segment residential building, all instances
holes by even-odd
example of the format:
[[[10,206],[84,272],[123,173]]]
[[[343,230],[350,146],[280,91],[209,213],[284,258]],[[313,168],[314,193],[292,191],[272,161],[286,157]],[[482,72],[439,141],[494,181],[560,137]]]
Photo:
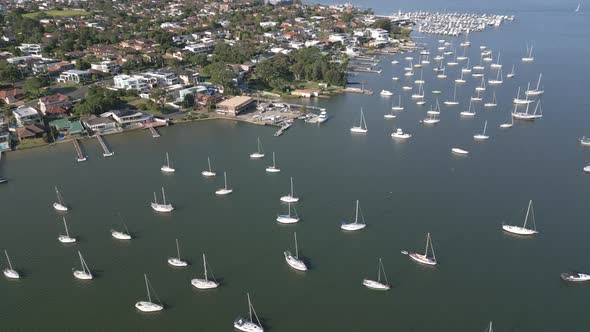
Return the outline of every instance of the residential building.
[[[95,132],[100,134],[119,131],[118,125],[116,121],[108,117],[99,117],[92,115],[87,119],[82,122],[89,132]]]
[[[17,126],[22,127],[27,125],[41,122],[41,117],[36,109],[32,107],[28,106],[22,106],[12,111],[12,112],[17,124]]]
[[[103,62],[93,63],[91,65],[91,69],[97,71],[98,71],[109,74],[115,74],[119,72],[121,68],[119,64],[109,61],[101,61]]]
[[[249,108],[253,107],[255,103],[255,99],[251,97],[245,96],[236,96],[221,102],[217,104],[217,112],[228,115],[236,116]]]
[[[211,53],[214,49],[215,45],[215,41],[207,41],[209,42],[192,43],[185,46],[184,49],[192,53],[197,54],[207,54]]]
[[[180,101],[184,100],[185,96],[188,95],[195,95],[198,93],[206,93],[208,89],[204,86],[194,86],[196,87],[191,87],[182,89],[178,91],[178,100]]]
[[[62,94],[57,94],[39,98],[38,104],[41,112],[44,116],[51,107],[61,107],[65,109],[69,109],[71,107],[72,103],[68,97]]]
[[[57,119],[49,122],[49,126],[53,128],[59,132],[65,135],[85,134],[86,132],[85,128],[83,127],[81,122],[78,120],[71,121],[67,119]]]
[[[87,70],[67,70],[60,74],[59,78],[57,80],[58,82],[65,83],[72,83],[79,84],[79,83],[87,81],[91,79],[91,72]]]
[[[114,119],[121,128],[125,129],[131,127],[140,127],[144,125],[153,121],[153,115],[137,111],[125,110],[115,110],[107,112],[100,115],[100,117]]]
[[[141,92],[147,92],[151,88],[151,84],[154,84],[158,81],[155,79],[148,79],[140,75],[131,75],[133,76],[121,74],[114,76],[114,88],[118,89],[131,90],[135,90]]]
[[[35,123],[36,124],[30,124],[16,129],[16,133],[19,141],[29,139],[42,138],[45,133],[45,128],[43,125]]]
[[[17,88],[14,88],[10,89],[6,89],[0,90],[0,99],[1,99],[8,105],[12,104],[16,102],[23,97],[24,94],[22,90]]]
[[[178,78],[176,74],[176,73],[171,72],[160,71],[156,72],[147,72],[142,74],[144,77],[151,78],[155,79],[159,87],[160,86],[164,86],[162,87],[178,84],[179,82]]]
[[[5,130],[0,130],[0,152],[10,150],[11,146],[10,132]]]
[[[320,92],[321,91],[316,90],[306,89],[297,89],[291,92],[292,95],[298,96],[306,98],[316,97],[319,96]]]
[[[41,45],[37,44],[20,44],[22,45],[16,47],[21,51],[22,55],[35,55],[40,56],[42,52],[42,48]]]

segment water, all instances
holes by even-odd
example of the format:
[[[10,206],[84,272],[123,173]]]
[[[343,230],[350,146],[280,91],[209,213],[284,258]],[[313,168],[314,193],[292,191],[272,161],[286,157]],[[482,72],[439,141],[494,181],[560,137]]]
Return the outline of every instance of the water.
[[[158,129],[163,136],[155,140],[145,131],[105,137],[116,156],[105,159],[96,141],[81,142],[90,161],[76,164],[71,143],[5,155],[0,169],[11,181],[0,188],[1,223],[0,245],[9,250],[14,265],[25,277],[18,281],[0,280],[2,330],[34,330],[81,326],[104,330],[141,330],[188,329],[230,332],[233,319],[248,309],[245,294],[248,290],[265,327],[273,331],[481,331],[491,319],[498,331],[586,331],[590,323],[585,308],[590,289],[582,285],[567,285],[559,280],[559,273],[573,269],[590,271],[587,253],[589,177],[580,170],[590,159],[588,150],[578,145],[577,138],[590,133],[587,128],[588,40],[590,30],[586,12],[574,16],[575,3],[529,2],[510,5],[517,21],[470,36],[472,58],[483,44],[502,53],[505,74],[515,62],[517,78],[507,80],[497,91],[499,106],[495,111],[478,108],[475,119],[458,118],[478,81],[473,79],[458,91],[461,106],[443,107],[440,124],[428,128],[417,122],[426,116],[404,93],[404,109],[395,120],[383,120],[401,88],[390,79],[400,75],[405,61],[393,68],[390,57],[383,58],[383,75],[359,75],[375,91],[394,89],[395,98],[351,94],[312,102],[328,108],[331,118],[322,128],[301,123],[279,138],[272,137],[273,129],[225,121],[210,121]],[[539,72],[544,74],[543,119],[534,123],[517,123],[513,129],[501,130],[497,125],[508,121],[516,86],[536,80]],[[514,238],[500,232],[501,222],[522,223],[528,199],[534,199],[539,235],[531,239]],[[287,210],[278,199],[289,190],[289,175],[295,177],[295,190],[302,199],[296,208],[303,221],[293,226],[277,225],[273,218]],[[75,246],[63,246],[56,239],[63,230],[61,216],[51,209],[56,184],[72,209],[66,215],[71,232],[80,240]],[[167,311],[150,315],[136,313],[132,304],[146,298],[142,273],[147,273]],[[420,267],[399,251],[423,250],[426,232],[431,232],[439,264],[436,268]],[[201,252],[224,285],[215,291],[194,291],[189,280],[202,274]],[[312,270],[305,274],[295,273],[285,263],[282,252],[293,249],[293,230],[298,233],[300,255],[306,258]],[[393,290],[383,293],[368,290],[360,284],[364,277],[376,278],[378,257],[382,257]],[[450,94],[458,68],[449,70],[446,83],[436,82],[431,69],[425,71],[427,102],[435,101],[429,91],[442,89],[441,104]],[[359,199],[368,227],[360,233],[348,234],[339,231],[340,222],[353,218],[354,200]],[[267,156],[276,151],[280,174],[266,174],[264,169],[272,161],[250,160],[247,155],[256,149],[256,137],[261,137]],[[163,186],[176,209],[171,215],[157,215],[148,207],[154,193]],[[70,269],[79,265],[76,251],[80,249],[97,279],[89,282],[74,280]],[[192,263],[187,269],[171,269],[165,259],[175,254],[175,237],[180,238],[181,254]],[[109,235],[110,227],[122,228],[118,212],[135,237],[130,243],[115,242]],[[348,130],[358,119],[361,106],[365,110],[369,131],[366,136],[352,136]],[[226,170],[233,195],[218,198],[212,193],[222,185],[221,173]],[[459,2],[443,2],[432,8],[475,11],[475,4]],[[535,63],[521,65],[526,40],[535,42]],[[415,136],[406,142],[394,142],[389,135],[397,125]],[[219,177],[207,180],[200,176],[209,155]],[[177,173],[164,176],[159,170],[168,151]],[[474,142],[471,136],[480,130],[487,119],[490,141]],[[486,2],[482,11],[502,13],[507,2]],[[472,152],[466,158],[451,155],[452,146],[460,146]],[[402,2],[404,9],[418,9],[414,3]],[[432,45],[439,37],[418,40]],[[387,13],[384,1],[374,4]]]

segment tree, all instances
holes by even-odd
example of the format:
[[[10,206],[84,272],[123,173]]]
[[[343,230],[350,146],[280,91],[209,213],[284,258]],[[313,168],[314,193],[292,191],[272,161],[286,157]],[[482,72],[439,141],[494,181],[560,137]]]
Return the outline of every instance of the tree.
[[[210,64],[203,68],[203,73],[208,76],[210,81],[221,85],[225,87],[229,87],[237,76],[235,72],[229,69],[225,63],[219,62],[214,63]]]
[[[195,96],[192,94],[189,94],[185,95],[181,104],[182,107],[186,108],[190,108],[192,109],[195,105]]]
[[[79,115],[90,114],[99,115],[105,112],[123,107],[124,103],[119,97],[116,91],[111,90],[95,86],[90,88],[85,97],[85,98],[75,105],[74,112]]]
[[[391,32],[392,28],[392,24],[390,19],[384,18],[382,19],[380,19],[374,22],[372,26],[374,28],[378,28],[383,29],[389,32]]]
[[[49,86],[49,81],[44,77],[34,77],[26,80],[23,86],[23,89],[27,94],[30,98],[37,98],[43,96],[46,92],[42,88]]]
[[[276,90],[283,91],[288,87],[288,83],[293,79],[293,74],[290,69],[291,65],[291,60],[287,55],[280,54],[263,61],[258,64],[256,68],[256,74],[258,78],[268,86]]]
[[[167,100],[167,93],[164,89],[160,88],[155,88],[150,91],[150,99],[151,99],[155,101],[157,105],[159,105],[161,109],[163,108]]]
[[[5,61],[0,61],[0,79],[5,81],[9,81],[12,83],[22,78],[22,74],[18,68],[16,66]]]

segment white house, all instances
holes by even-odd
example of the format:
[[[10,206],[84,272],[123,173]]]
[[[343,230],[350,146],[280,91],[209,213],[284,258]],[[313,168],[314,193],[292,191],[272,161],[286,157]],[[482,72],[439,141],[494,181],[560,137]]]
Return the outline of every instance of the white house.
[[[117,75],[113,77],[114,84],[114,88],[118,89],[131,90],[135,90],[140,92],[144,92],[149,90],[151,81],[148,79],[140,75],[133,75],[133,76],[121,74],[122,75]],[[153,83],[157,82],[154,78]]]
[[[37,44],[21,44],[21,45],[17,47],[21,52],[24,55],[41,55],[42,51],[42,49],[41,45]]]
[[[86,70],[67,70],[60,74],[59,78],[57,80],[58,82],[65,83],[76,83],[76,84],[89,80],[91,77],[91,72]]]
[[[260,22],[259,25],[263,28],[269,28],[275,27],[278,23],[279,22],[272,21],[268,21],[266,22]]]
[[[101,61],[103,62],[93,63],[91,65],[91,69],[94,70],[109,74],[115,74],[119,72],[120,70],[120,66],[116,63],[114,63],[110,61]]]
[[[368,29],[370,34],[370,37],[376,40],[377,41],[389,41],[389,33],[388,31],[383,29],[378,28],[376,29]]]
[[[211,53],[214,49],[215,45],[215,41],[208,41],[206,42],[194,43],[186,45],[183,49],[192,53],[197,54],[206,54]]]
[[[17,124],[20,127],[31,124],[40,122],[41,118],[38,111],[34,108],[29,106],[22,106],[12,111]]]

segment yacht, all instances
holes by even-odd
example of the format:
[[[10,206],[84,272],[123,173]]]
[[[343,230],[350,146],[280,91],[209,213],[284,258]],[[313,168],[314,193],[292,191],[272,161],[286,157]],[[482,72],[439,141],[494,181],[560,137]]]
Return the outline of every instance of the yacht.
[[[119,231],[112,229],[111,230],[111,234],[114,239],[123,240],[131,240],[132,238],[125,224],[123,224],[124,228],[125,228],[125,232]]]
[[[473,101],[471,100],[470,99],[469,108],[467,111],[464,111],[460,112],[460,115],[463,116],[475,116],[476,114],[476,113],[473,109]]]
[[[191,285],[198,289],[212,289],[216,288],[220,285],[219,284],[212,275],[212,280],[209,279],[207,269],[207,264],[205,255],[203,252],[203,261],[204,275],[204,279],[199,278],[195,278],[191,280]]]
[[[259,138],[257,138],[257,151],[250,154],[250,158],[253,159],[260,159],[264,157],[265,155],[263,151],[261,143]]]
[[[391,134],[392,138],[408,139],[408,138],[412,137],[412,135],[408,133],[405,133],[401,128],[397,128],[396,131]]]
[[[176,170],[172,167],[171,166],[169,158],[169,154],[167,152],[166,154],[166,164],[162,166],[161,167],[161,171],[165,173],[174,173],[175,171]]]
[[[280,172],[280,167],[279,169],[276,165],[275,156],[275,152],[273,152],[272,157],[273,160],[273,164],[272,165],[267,167],[266,170],[266,172],[271,173],[275,173]]]
[[[145,281],[148,300],[149,301],[140,301],[136,302],[135,307],[139,310],[143,312],[155,312],[163,310],[164,308],[162,304],[160,304],[152,302],[150,290],[150,284],[149,282],[146,274],[144,274],[144,277]]]
[[[367,133],[368,131],[365,120],[363,110],[361,107],[360,120],[359,126],[354,126],[349,130],[353,133]]]
[[[295,247],[295,255],[294,255],[289,251],[284,251],[284,255],[285,259],[289,266],[296,270],[301,271],[307,271],[307,267],[304,261],[298,257],[298,246],[296,232],[294,233]]]
[[[233,190],[232,188],[228,188],[227,181],[227,176],[225,171],[224,173],[224,187],[217,190],[215,192],[216,195],[225,195],[230,194],[234,191]]]
[[[563,273],[559,276],[565,281],[574,282],[583,282],[590,281],[590,274],[586,274],[577,272],[565,272],[567,273]]]
[[[383,264],[381,258],[379,258],[378,269],[378,276],[377,280],[368,279],[368,278],[363,279],[362,284],[368,288],[370,289],[377,290],[389,290],[391,287],[388,282],[385,272]],[[381,282],[381,274],[383,271],[383,277],[385,282]]]
[[[57,211],[63,212],[68,211],[68,208],[64,202],[64,201],[57,187],[55,187],[55,192],[57,197],[57,201],[53,203],[53,208]]]
[[[172,266],[179,267],[184,267],[188,266],[188,263],[185,261],[181,259],[179,247],[179,243],[178,239],[176,239],[177,257],[169,257],[167,260],[168,264]]]
[[[394,94],[390,91],[386,90],[382,90],[380,93],[381,96],[391,96]]]
[[[66,234],[67,235],[61,235],[61,233],[58,237],[58,240],[62,243],[74,243],[77,241],[75,237],[71,237],[69,233],[69,232],[65,218],[66,217],[63,217],[63,221]]]
[[[247,332],[265,332],[260,322],[253,306],[250,300],[249,294],[247,294],[249,311],[249,318],[245,318],[239,317],[235,319],[234,324],[234,328],[240,331]]]
[[[517,95],[516,98],[513,99],[514,104],[528,104],[532,102],[533,101],[528,99],[528,95],[525,94],[525,99],[520,99],[520,86],[519,86],[517,91]],[[527,88],[527,92],[529,89],[529,88]],[[529,86],[530,87],[530,83]]]
[[[525,90],[525,94],[528,96],[536,96],[540,95],[544,93],[544,91],[540,86],[542,74],[540,74],[538,80],[536,89],[531,90],[529,89],[528,88],[526,92]]]
[[[171,204],[166,202],[166,198],[164,189],[162,186],[162,193],[163,201],[162,203],[158,203],[156,195],[156,192],[154,192],[154,202],[151,202],[151,206],[154,211],[160,212],[167,213],[171,212],[174,208]]]
[[[527,106],[525,112],[517,112],[517,107],[515,107],[515,109],[513,113],[512,114],[513,118],[520,120],[524,120],[533,121],[539,118],[542,118],[542,109],[540,106],[540,100],[538,100],[534,111],[531,115],[529,112],[529,105],[531,104],[527,104]]]
[[[20,277],[19,273],[14,269],[11,263],[11,261],[7,253],[7,250],[4,250],[8,265],[8,268],[3,269],[3,273],[7,278],[12,279],[19,279]]]
[[[356,231],[364,229],[366,226],[364,219],[361,212],[361,222],[359,222],[359,200],[356,201],[355,217],[355,221],[350,223],[343,222],[341,225],[341,229],[347,231]]]
[[[534,215],[533,203],[531,199],[528,206],[524,224],[523,226],[508,225],[502,224],[502,229],[507,232],[514,234],[521,235],[534,235],[538,233],[536,227]],[[532,219],[533,225],[533,229],[526,228],[529,217],[530,214]]]
[[[328,115],[326,111],[321,111],[318,117],[318,123],[323,123],[328,120]]]
[[[201,172],[202,175],[206,177],[212,177],[216,176],[216,174],[212,169],[210,159],[208,156],[208,169]]]
[[[486,120],[484,124],[483,132],[479,134],[476,134],[472,137],[477,140],[485,140],[489,139],[489,136],[487,134],[486,136],[487,122]]]
[[[295,203],[299,201],[299,199],[294,193],[293,179],[291,176],[290,181],[290,193],[280,198],[280,201],[286,203]]]
[[[469,151],[459,148],[452,148],[451,151],[456,154],[462,155],[466,155],[469,154]]]
[[[398,98],[399,98],[398,105],[396,106],[392,106],[392,110],[395,111],[401,111],[405,108],[403,106],[402,108],[401,101],[401,95],[399,95]]]
[[[80,251],[77,252],[79,256],[82,269],[80,270],[73,270],[73,274],[75,278],[82,280],[89,280],[93,279],[93,276],[82,255]]]
[[[427,233],[426,245],[425,252],[424,254],[414,253],[416,252],[409,253],[409,257],[413,260],[419,263],[432,266],[437,264],[433,246],[432,245],[431,240],[430,233]],[[428,256],[429,250],[429,246],[432,250],[431,249],[432,254],[432,258]]]
[[[586,146],[590,146],[590,138],[585,136],[583,136],[580,140],[580,144]]]
[[[291,213],[291,204],[293,204],[289,202],[288,205],[288,214],[284,214],[280,215],[277,216],[276,221],[283,224],[291,224],[299,222],[300,220],[294,206],[293,209],[295,214],[293,216]]]

